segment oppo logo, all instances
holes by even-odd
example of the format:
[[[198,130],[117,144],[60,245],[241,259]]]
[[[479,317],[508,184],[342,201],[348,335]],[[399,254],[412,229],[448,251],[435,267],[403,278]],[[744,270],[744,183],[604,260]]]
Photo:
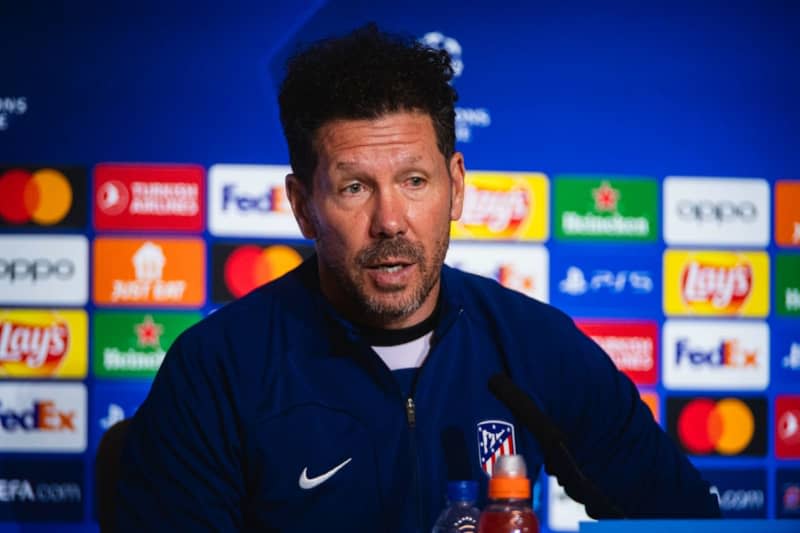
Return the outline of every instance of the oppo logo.
[[[756,206],[752,202],[746,201],[741,202],[723,201],[716,202],[708,200],[693,201],[691,200],[681,200],[677,206],[677,211],[678,215],[681,219],[699,222],[704,222],[715,221],[719,223],[728,222],[736,220],[747,222],[751,222],[756,219],[758,212]]]
[[[61,280],[67,280],[73,277],[75,270],[75,266],[73,262],[63,258],[56,261],[52,261],[43,258],[31,260],[20,258],[8,260],[0,258],[0,280],[8,280],[12,282],[19,281],[42,281],[53,278]]]

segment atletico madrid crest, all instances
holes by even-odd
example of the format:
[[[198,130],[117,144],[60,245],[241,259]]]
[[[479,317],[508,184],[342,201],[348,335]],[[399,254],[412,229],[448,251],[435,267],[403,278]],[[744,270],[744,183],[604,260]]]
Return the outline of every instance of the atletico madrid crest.
[[[487,420],[477,423],[477,433],[479,457],[481,467],[488,476],[491,477],[494,465],[500,456],[515,454],[514,426],[507,422],[499,420]]]

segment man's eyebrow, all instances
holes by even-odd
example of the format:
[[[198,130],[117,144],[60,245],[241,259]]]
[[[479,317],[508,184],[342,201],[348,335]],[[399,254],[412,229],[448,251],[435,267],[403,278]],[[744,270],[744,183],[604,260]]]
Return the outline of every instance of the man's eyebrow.
[[[358,170],[362,167],[358,162],[352,161],[338,161],[335,166],[337,170]],[[423,160],[423,156],[419,155],[409,155],[398,160],[403,164],[411,165]]]

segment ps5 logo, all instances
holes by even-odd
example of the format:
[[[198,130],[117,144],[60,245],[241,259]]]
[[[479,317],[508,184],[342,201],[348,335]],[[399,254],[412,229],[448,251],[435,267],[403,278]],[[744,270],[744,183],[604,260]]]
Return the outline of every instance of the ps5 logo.
[[[621,294],[627,290],[635,294],[648,294],[653,291],[654,285],[651,273],[646,270],[622,270],[616,271],[605,269],[599,269],[593,270],[587,280],[583,270],[576,266],[572,265],[567,268],[566,277],[559,284],[560,292],[574,296],[578,296],[588,293],[600,293]]]

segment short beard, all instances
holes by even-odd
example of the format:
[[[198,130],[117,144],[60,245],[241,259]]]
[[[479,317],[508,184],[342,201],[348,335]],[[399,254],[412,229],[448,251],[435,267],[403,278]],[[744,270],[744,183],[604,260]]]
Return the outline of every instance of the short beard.
[[[378,324],[396,321],[411,315],[422,306],[439,280],[441,268],[449,245],[449,231],[433,244],[431,268],[429,266],[422,245],[413,243],[402,237],[398,237],[379,241],[360,251],[355,259],[355,268],[351,269],[341,261],[327,265],[347,299],[348,305],[352,305],[358,313],[362,314],[367,323]],[[416,264],[421,274],[421,280],[418,286],[414,287],[412,293],[394,301],[390,301],[367,293],[364,280],[354,271],[388,258],[403,259]],[[398,292],[405,289],[398,287]]]

